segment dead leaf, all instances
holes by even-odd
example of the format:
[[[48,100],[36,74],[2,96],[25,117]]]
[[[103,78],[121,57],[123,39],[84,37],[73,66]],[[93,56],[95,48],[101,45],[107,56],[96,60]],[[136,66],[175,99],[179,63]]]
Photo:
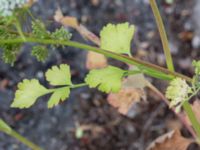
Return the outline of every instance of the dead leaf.
[[[200,123],[200,103],[198,99],[197,100],[196,99],[192,105],[193,112],[194,112],[196,117],[197,117],[198,122]],[[192,125],[190,121],[190,120],[187,115],[185,115],[186,117],[186,122],[190,125]]]
[[[187,150],[187,148],[193,141],[194,143],[194,140],[185,138],[182,136],[179,130],[173,130],[159,137],[154,141],[150,144],[150,146],[145,150]]]
[[[118,109],[119,113],[124,114],[122,115],[126,115],[131,107],[135,104],[133,103],[139,102],[144,94],[144,91],[140,89],[132,88],[123,88],[117,93],[113,93],[109,94],[107,99],[109,104]]]
[[[86,27],[81,24],[80,24],[78,28],[77,29],[78,32],[86,39],[91,41],[97,45],[100,46],[100,40],[98,36],[97,36],[86,28]]]
[[[62,12],[60,8],[59,7],[55,13],[54,18],[54,20],[60,23],[64,26],[72,27],[73,28],[77,30],[82,36],[84,38],[91,41],[97,45],[100,46],[100,41],[99,37],[98,37],[93,33],[90,31],[84,26],[80,24],[79,23],[76,17],[68,16],[63,16]]]
[[[86,65],[87,69],[90,69],[88,70],[92,69],[103,68],[107,66],[108,64],[107,65],[107,60],[105,56],[94,52],[88,52],[87,56]]]
[[[78,21],[76,17],[68,16],[63,16],[63,15],[60,8],[59,7],[55,13],[54,18],[54,20],[60,23],[64,26],[65,26],[71,27],[76,29],[80,26],[79,25]]]

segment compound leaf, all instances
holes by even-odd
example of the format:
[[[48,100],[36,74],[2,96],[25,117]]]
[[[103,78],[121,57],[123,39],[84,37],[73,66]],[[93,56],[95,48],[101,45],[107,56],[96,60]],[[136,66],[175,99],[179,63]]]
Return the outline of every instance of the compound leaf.
[[[44,95],[48,93],[49,91],[49,90],[42,86],[37,79],[28,80],[26,79],[24,80],[18,84],[18,89],[15,94],[14,102],[11,105],[11,107],[20,108],[28,108],[34,104],[39,97]]]
[[[61,101],[63,101],[67,98],[69,97],[70,92],[70,88],[68,87],[63,87],[65,88],[60,88],[55,91],[50,98],[50,100],[48,102],[48,108],[51,108],[56,105]]]
[[[35,56],[36,57],[38,61],[44,62],[48,56],[48,50],[45,46],[39,45],[38,46],[34,46],[32,49],[32,53],[31,51],[32,56]]]
[[[116,67],[112,66],[108,66],[108,67],[101,69],[99,69],[91,70],[87,76],[86,75],[85,81],[89,86],[91,88],[97,87],[100,91],[108,93],[111,92],[118,92],[121,88],[122,83],[122,78],[125,72],[125,71]]]
[[[101,41],[101,48],[107,50],[122,54],[126,54],[131,55],[130,51],[130,47],[131,41],[133,37],[135,28],[132,24],[130,27],[128,23],[121,23],[116,25],[110,24],[106,25],[101,31],[100,33]]]
[[[68,65],[64,64],[61,64],[59,67],[55,66],[54,66],[46,72],[46,80],[49,81],[50,84],[53,85],[57,86],[66,85],[70,85],[72,84],[71,79],[70,69]]]

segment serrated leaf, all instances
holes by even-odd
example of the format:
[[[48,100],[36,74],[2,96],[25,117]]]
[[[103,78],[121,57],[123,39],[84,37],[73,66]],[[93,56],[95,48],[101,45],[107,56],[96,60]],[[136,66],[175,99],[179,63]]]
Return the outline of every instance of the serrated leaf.
[[[11,103],[11,107],[20,108],[28,108],[34,104],[39,97],[44,95],[48,93],[49,91],[49,90],[42,86],[37,79],[28,80],[26,79],[24,80],[18,84],[18,90],[16,91],[14,100],[12,104]]]
[[[70,85],[72,84],[71,79],[70,69],[68,65],[64,64],[62,64],[59,66],[60,67],[54,66],[46,72],[45,77],[46,75],[46,80],[49,81],[50,84],[53,85],[57,86],[66,85]]]
[[[112,92],[114,93],[119,91],[121,89],[122,83],[122,78],[125,72],[125,71],[116,67],[112,66],[108,66],[108,67],[101,69],[99,69],[91,70],[87,76],[86,75],[85,81],[89,86],[91,88],[97,87],[100,91],[105,92],[107,93]]]
[[[121,23],[116,25],[110,24],[106,25],[101,31],[100,33],[101,43],[101,48],[107,50],[122,54],[126,54],[131,55],[130,49],[131,45],[131,41],[133,37],[135,28],[132,24],[130,27],[128,23]]]
[[[61,101],[63,101],[67,98],[69,97],[70,92],[70,88],[68,87],[63,87],[65,88],[60,88],[55,91],[52,95],[49,101],[48,102],[48,108],[51,108],[56,105]]]

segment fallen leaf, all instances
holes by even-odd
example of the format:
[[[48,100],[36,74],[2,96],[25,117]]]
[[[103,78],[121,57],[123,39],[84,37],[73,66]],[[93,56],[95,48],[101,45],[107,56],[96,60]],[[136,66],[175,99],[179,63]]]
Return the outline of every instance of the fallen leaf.
[[[92,69],[104,68],[105,67],[108,65],[107,62],[107,60],[105,56],[94,52],[88,52],[87,54],[86,65],[87,69],[91,70]]]
[[[173,130],[159,137],[150,144],[146,150],[187,150],[187,148],[193,141],[194,143],[194,140],[185,138],[182,136],[179,130]]]
[[[76,28],[79,33],[86,39],[91,41],[97,45],[100,46],[100,40],[98,36],[97,36],[86,28],[86,27],[81,24],[80,24],[78,28]]]
[[[144,91],[140,89],[132,88],[122,88],[119,92],[115,94],[116,93],[113,93],[109,94],[107,99],[109,104],[118,109],[119,113],[124,114],[122,115],[126,115],[131,107],[135,104],[133,103],[139,102],[142,98],[143,94],[144,96]]]
[[[54,20],[60,23],[65,26],[71,27],[76,29],[80,26],[79,25],[78,21],[76,17],[68,16],[63,16],[62,11],[61,13],[61,9],[58,8],[56,12],[55,11]]]

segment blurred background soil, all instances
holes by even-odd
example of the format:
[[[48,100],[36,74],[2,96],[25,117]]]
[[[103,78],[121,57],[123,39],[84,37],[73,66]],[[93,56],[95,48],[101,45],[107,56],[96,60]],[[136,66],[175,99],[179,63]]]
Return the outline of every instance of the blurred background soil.
[[[44,63],[37,62],[36,59],[30,56],[30,45],[23,46],[23,51],[18,57],[16,64],[12,67],[0,61],[0,117],[10,124],[13,128],[29,139],[47,150],[127,150],[143,150],[157,137],[176,127],[181,126],[174,114],[168,108],[155,94],[147,89],[147,102],[142,102],[137,105],[137,109],[132,117],[126,117],[119,114],[116,109],[109,105],[106,99],[106,95],[94,89],[82,88],[73,90],[69,99],[63,103],[49,110],[46,105],[47,97],[42,98],[32,108],[22,110],[10,108],[16,86],[18,82],[25,78],[38,78],[45,85],[44,72],[53,65],[64,63],[71,65],[73,83],[78,83],[82,82],[88,70],[85,68],[86,51],[81,50],[68,47],[51,50],[48,60]],[[108,23],[128,22],[136,25],[137,29],[132,46],[132,54],[137,57],[150,62],[161,66],[165,66],[165,60],[160,39],[152,12],[149,5],[148,0],[50,0],[39,0],[32,8],[33,13],[47,22],[49,30],[53,30],[61,25],[53,22],[53,15],[59,5],[65,15],[74,16],[91,31],[98,35],[102,27]],[[200,54],[200,24],[199,20],[200,10],[200,1],[196,0],[174,0],[172,4],[167,4],[167,0],[157,0],[159,4],[159,8],[164,20],[170,43],[171,50],[176,68],[176,71],[192,76],[193,72],[191,65],[193,59],[199,60]],[[0,150],[27,150],[28,148],[14,139],[0,132]],[[75,137],[76,126],[86,126],[90,129],[85,132],[82,138],[79,139]],[[150,81],[164,93],[166,82],[149,78]],[[87,43],[76,31],[69,29],[73,34],[73,40]],[[184,136],[191,137],[185,128],[181,128]],[[190,145],[191,150],[199,149],[196,145]],[[118,62],[113,62],[117,65],[122,65]]]

